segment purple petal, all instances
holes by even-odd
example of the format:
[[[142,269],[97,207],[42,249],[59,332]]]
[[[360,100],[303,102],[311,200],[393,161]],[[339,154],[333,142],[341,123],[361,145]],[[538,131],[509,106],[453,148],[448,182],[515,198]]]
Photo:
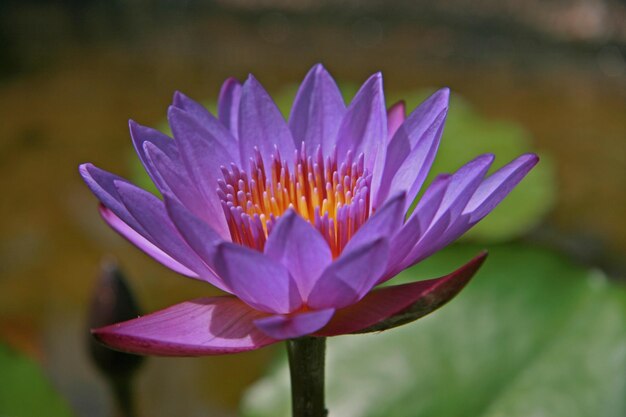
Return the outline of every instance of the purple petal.
[[[230,243],[223,243],[217,247],[217,253],[214,260],[215,268],[224,281],[238,297],[255,309],[271,313],[282,314],[290,313],[301,307],[302,301],[295,282],[285,267],[257,251],[238,245]]]
[[[434,217],[434,222],[446,211],[450,212],[453,219],[459,215],[470,199],[480,184],[489,169],[495,158],[493,154],[484,154],[477,157],[460,168],[452,176],[442,200],[441,205]]]
[[[399,232],[391,239],[390,248],[389,272],[383,276],[382,282],[396,275],[400,270],[401,262],[413,247],[420,237],[427,229],[440,206],[447,188],[452,177],[446,173],[437,177],[427,189],[409,218],[402,226]]]
[[[440,141],[448,107],[449,89],[445,88],[436,92],[413,111],[396,131],[388,146],[384,167],[379,185],[372,189],[374,207],[381,205],[389,195],[393,195],[394,191],[407,190],[407,204],[411,204],[432,166]],[[403,170],[396,179],[396,175],[402,166]],[[394,187],[392,192],[392,183],[396,183]]]
[[[264,252],[270,258],[286,267],[296,283],[302,297],[306,299],[313,286],[322,273],[332,261],[332,255],[328,244],[321,234],[306,221],[292,210],[288,211],[282,215],[273,227],[265,246]]]
[[[149,234],[153,243],[174,259],[196,273],[203,279],[215,275],[185,242],[167,215],[163,202],[152,194],[128,183],[115,181],[115,185],[125,206],[130,213]]]
[[[199,278],[197,274],[175,260],[129,226],[124,222],[110,210],[103,205],[99,205],[99,209],[101,215],[107,224],[131,243],[136,246],[157,261],[173,271],[192,278]]]
[[[371,292],[359,302],[346,308],[337,311],[330,323],[315,334],[319,336],[332,336],[349,333],[360,333],[384,330],[411,322],[432,312],[446,303],[459,293],[475,274],[485,260],[487,254],[484,252],[452,273],[440,278],[381,288]]]
[[[120,196],[114,182],[119,181],[128,181],[121,177],[98,168],[90,163],[86,163],[79,166],[79,172],[86,184],[99,200],[105,206],[130,227],[149,240],[152,240],[150,236],[145,230],[129,212],[121,201]]]
[[[398,129],[403,123],[406,118],[406,104],[403,99],[390,107],[387,111],[387,123],[388,133],[387,137],[390,141]]]
[[[383,194],[388,195],[393,195],[399,192],[406,192],[407,196],[405,209],[409,208],[422,186],[428,174],[428,167],[430,167],[436,155],[437,149],[441,138],[446,117],[446,111],[443,111],[426,131],[422,138],[404,159],[400,166],[396,168],[394,173],[388,184],[388,188],[377,194],[377,198],[381,198]],[[386,180],[383,173],[383,178],[381,182]],[[398,136],[402,136],[404,134],[399,132]]]
[[[230,235],[224,218],[222,206],[216,191],[218,185],[217,181],[222,177],[220,166],[228,166],[239,159],[238,155],[231,153],[232,150],[236,151],[236,146],[230,147],[223,146],[224,142],[219,140],[208,131],[203,129],[193,117],[181,110],[170,106],[169,120],[180,150],[182,158],[191,180],[196,186],[200,192],[198,198],[202,198],[206,204],[205,211],[207,215],[202,217],[225,238]],[[236,144],[233,138],[230,143]]]
[[[200,197],[200,192],[194,183],[191,183],[185,169],[175,164],[159,149],[150,143],[145,143],[144,146],[147,160],[155,176],[159,180],[161,194],[165,194],[169,193],[194,214],[209,224],[215,229],[220,231],[221,236],[228,238],[229,234],[224,218],[207,209],[207,204],[204,198]]]
[[[309,71],[301,85],[295,98],[289,121],[289,126],[298,149],[303,141],[304,142],[307,155],[314,155],[320,145],[325,156],[332,152],[339,126],[346,110],[342,96],[335,82],[331,76],[321,64],[317,64]]]
[[[409,142],[409,149],[413,149],[422,138],[422,137],[443,111],[447,111],[448,107],[450,90],[447,88],[442,88],[436,92],[421,104],[408,116],[403,124],[404,130],[408,133],[407,138]]]
[[[452,215],[450,223],[443,232],[438,231],[431,233],[433,239],[414,249],[413,257],[409,260],[414,263],[429,256],[433,253],[453,242],[470,229],[490,212],[514,187],[529,171],[539,161],[535,155],[529,154],[520,157],[498,171],[483,181],[473,194],[471,198],[460,214]]]
[[[238,138],[238,123],[239,109],[241,97],[241,92],[242,88],[240,83],[236,79],[231,77],[224,82],[221,88],[218,100],[218,117],[220,121],[232,133],[235,138]]]
[[[464,212],[470,213],[472,223],[477,222],[494,209],[540,160],[536,154],[524,154],[517,158],[494,173],[484,180],[478,188],[466,206]]]
[[[377,210],[355,234],[348,242],[342,252],[345,254],[375,240],[385,237],[391,239],[403,224],[404,219],[405,193],[400,193],[387,201],[384,206]]]
[[[129,128],[133,144],[140,159],[146,170],[157,187],[161,189],[163,185],[160,182],[160,178],[151,165],[144,150],[144,145],[148,143],[157,148],[167,155],[170,160],[179,162],[179,154],[176,144],[171,138],[155,129],[143,126],[131,120],[129,122]]]
[[[358,301],[374,286],[386,269],[389,245],[386,239],[380,239],[340,256],[326,269],[313,288],[307,300],[307,305],[314,309],[337,308],[345,307]]]
[[[164,196],[165,205],[170,218],[186,242],[213,272],[214,270],[213,262],[216,253],[217,247],[223,240],[218,233],[207,224],[187,210],[183,205],[178,202],[176,198],[167,193]],[[214,273],[204,278],[213,285],[226,292],[232,292],[218,275]]]
[[[356,158],[362,152],[365,156],[365,166],[372,171],[378,154],[384,154],[385,149],[387,130],[386,113],[382,81],[382,76],[379,72],[369,78],[362,86],[349,106],[343,119],[337,135],[337,150],[338,160],[342,161],[349,150]]]
[[[239,116],[239,143],[242,166],[248,167],[249,159],[255,156],[255,148],[259,149],[266,167],[270,167],[271,157],[277,149],[282,158],[289,160],[293,157],[295,150],[294,142],[286,122],[272,99],[256,79],[251,74],[243,85]]]
[[[463,223],[468,216],[461,216],[463,210],[481,182],[494,159],[493,154],[484,154],[466,164],[450,177],[436,212],[427,226],[420,226],[423,231],[418,240],[404,260],[396,266],[396,270],[402,270],[424,259],[443,247],[441,243],[449,234],[448,230],[457,230],[457,226]],[[389,278],[390,274],[384,276]]]
[[[258,319],[254,323],[259,329],[272,338],[282,340],[296,338],[310,334],[324,327],[330,320],[336,310],[331,308],[322,310],[297,313],[288,316],[282,315],[276,315]]]
[[[112,348],[136,354],[170,356],[193,356],[227,354],[253,350],[277,342],[257,329],[253,322],[262,317],[263,313],[252,310],[235,297],[223,297],[203,298],[184,302],[142,317],[132,320],[93,330],[93,334],[98,340]]]
[[[188,129],[197,130],[204,132],[214,140],[220,142],[228,151],[233,158],[238,156],[238,148],[236,139],[226,126],[225,126],[217,119],[202,105],[191,99],[180,92],[174,94],[173,107],[182,111],[179,113],[185,113],[197,121],[193,125],[186,120],[182,120],[183,126],[178,125],[179,134],[183,134],[187,133]],[[186,124],[190,125],[188,127],[184,126]],[[232,159],[229,162],[236,160]],[[176,132],[174,134],[176,138]]]

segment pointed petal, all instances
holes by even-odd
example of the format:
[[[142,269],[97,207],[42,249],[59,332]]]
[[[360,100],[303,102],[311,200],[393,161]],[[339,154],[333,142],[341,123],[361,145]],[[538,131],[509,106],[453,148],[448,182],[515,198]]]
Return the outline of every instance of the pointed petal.
[[[238,138],[238,120],[242,86],[237,79],[231,77],[224,82],[221,88],[218,100],[218,117],[220,121],[232,133],[235,138]]]
[[[132,120],[129,120],[129,129],[134,147],[144,167],[157,187],[161,190],[163,186],[158,175],[154,172],[154,168],[150,163],[144,150],[144,145],[148,143],[162,151],[171,160],[175,163],[179,164],[179,153],[176,144],[171,138],[155,129],[140,125]]]
[[[255,250],[231,243],[223,243],[218,246],[214,262],[216,270],[231,290],[243,301],[255,309],[271,313],[282,314],[290,313],[301,307],[302,301],[295,282],[285,267]]]
[[[354,303],[361,299],[376,283],[386,269],[389,245],[387,239],[379,239],[347,254],[343,254],[326,269],[315,285],[307,300],[307,305],[313,309],[342,308]]]
[[[256,312],[234,297],[224,297],[202,298],[184,302],[142,317],[132,320],[93,330],[93,334],[98,340],[112,348],[136,354],[170,356],[193,356],[227,354],[257,349],[277,341],[257,329],[253,322],[262,317],[264,313]]]
[[[474,223],[480,220],[497,206],[509,193],[527,174],[539,161],[538,155],[532,154],[524,154],[514,160],[486,178],[477,189],[464,210],[464,212],[471,213],[471,221]]]
[[[450,230],[455,230],[453,226],[462,224],[467,216],[461,216],[463,209],[483,179],[494,159],[493,154],[484,154],[467,163],[452,175],[447,185],[440,204],[429,225],[424,230],[419,239],[405,258],[397,267],[400,271],[424,259],[443,247],[441,245]]]
[[[384,191],[386,195],[393,195],[399,192],[407,192],[407,197],[405,210],[409,208],[422,186],[429,172],[429,168],[436,155],[437,149],[442,136],[445,120],[447,115],[446,111],[442,111],[432,124],[425,132],[422,138],[408,154],[403,156],[404,160],[399,166],[391,168],[396,169],[388,184],[388,188]],[[402,137],[405,132],[399,132],[397,137]],[[381,182],[387,180],[384,173]]]
[[[215,220],[215,213],[208,212],[205,200],[200,196],[200,192],[194,183],[190,181],[185,168],[175,164],[161,150],[150,143],[144,143],[146,159],[159,183],[159,188],[162,194],[170,194],[174,197],[190,211],[207,222],[212,224],[216,227],[223,227],[222,223]]]
[[[314,155],[320,145],[324,156],[326,156],[332,152],[338,129],[345,112],[345,105],[341,94],[335,82],[331,76],[321,64],[317,64],[309,71],[301,85],[295,98],[289,121],[289,126],[297,148],[304,142],[307,155]]]
[[[534,155],[529,154],[520,157],[485,179],[475,191],[460,214],[458,210],[451,214],[451,222],[443,232],[438,231],[430,233],[432,238],[427,242],[422,243],[421,248],[414,248],[414,257],[410,261],[414,263],[429,256],[433,253],[443,248],[456,240],[470,229],[490,212],[524,177],[539,159]],[[464,200],[460,200],[459,204],[464,204]]]
[[[366,81],[357,93],[347,110],[337,134],[337,153],[339,162],[343,160],[348,151],[352,151],[354,157],[358,157],[359,153],[365,153],[365,166],[372,172],[378,153],[384,153],[386,148],[387,122],[381,73],[376,73]]]
[[[299,313],[290,316],[280,315],[271,316],[255,320],[255,325],[263,332],[272,338],[282,340],[296,338],[310,334],[324,327],[330,320],[336,310],[331,308],[322,310]]]
[[[448,107],[449,89],[445,88],[436,92],[413,111],[396,131],[389,144],[379,186],[372,188],[374,207],[381,205],[386,199],[388,195],[392,195],[391,186],[392,182],[399,182],[394,187],[395,191],[405,189],[408,193],[407,204],[411,204],[431,168],[440,142]],[[394,181],[397,172],[404,164],[404,169],[398,179]],[[410,161],[404,163],[410,156]]]
[[[449,88],[442,88],[436,92],[427,99],[410,114],[406,119],[404,123],[404,130],[408,133],[409,149],[413,149],[422,138],[424,134],[443,111],[447,111],[448,107],[450,91]]]
[[[165,204],[169,216],[185,241],[214,273],[204,278],[209,282],[220,289],[227,292],[232,292],[219,276],[216,275],[213,263],[217,247],[223,240],[218,233],[202,220],[195,216],[190,212],[171,195],[167,193],[163,195]]]
[[[229,234],[221,204],[216,191],[218,179],[223,177],[219,167],[228,166],[238,160],[238,155],[231,153],[233,149],[236,153],[236,142],[231,137],[230,141],[233,146],[225,148],[224,142],[219,140],[207,130],[203,129],[195,119],[187,113],[175,107],[170,107],[168,115],[169,121],[180,150],[182,159],[186,167],[189,178],[196,186],[200,193],[198,198],[202,198],[206,206],[204,211],[208,214],[202,216],[218,233],[226,239]]]
[[[213,273],[202,261],[181,237],[179,233],[167,215],[163,202],[152,194],[128,183],[115,181],[115,185],[126,208],[148,233],[153,243],[164,252],[189,269],[195,272],[202,278],[213,275]]]
[[[292,210],[288,211],[282,215],[273,227],[264,248],[264,253],[270,258],[286,267],[296,283],[303,298],[307,297],[315,283],[325,269],[332,261],[332,255],[328,244],[318,231],[312,227],[310,223],[306,221]]]
[[[406,103],[402,100],[401,100],[391,106],[387,111],[387,120],[388,134],[387,136],[388,140],[391,140],[393,136],[398,129],[402,124],[406,118]]]
[[[198,278],[198,274],[192,271],[172,258],[147,239],[141,235],[123,221],[110,210],[103,205],[99,205],[99,210],[101,215],[107,224],[131,243],[136,246],[157,261],[168,268],[183,275],[193,278]]]
[[[398,233],[391,238],[390,245],[390,258],[387,272],[380,281],[382,282],[396,275],[402,268],[401,262],[414,246],[427,229],[440,206],[447,187],[452,177],[446,173],[437,177],[427,189],[408,219],[402,226]]]
[[[371,292],[359,302],[344,309],[338,310],[329,324],[315,334],[319,336],[332,336],[349,333],[362,333],[385,330],[414,321],[434,311],[446,303],[459,293],[474,275],[483,263],[487,254],[483,252],[469,262],[450,274],[440,278],[381,288]]]
[[[276,105],[266,91],[251,74],[243,86],[239,116],[239,143],[242,166],[248,167],[250,157],[254,157],[254,147],[259,149],[267,167],[271,166],[271,158],[277,148],[282,158],[288,161],[293,157],[295,150],[294,142],[286,122]]]
[[[341,253],[347,254],[353,250],[373,241],[384,237],[391,239],[401,227],[403,223],[405,214],[404,209],[406,197],[404,193],[400,193],[387,201],[384,206],[377,210],[355,234],[348,242]]]
[[[438,211],[435,215],[433,221],[435,221],[446,211],[451,213],[452,219],[455,219],[462,211],[480,184],[489,169],[495,158],[493,154],[484,154],[477,157],[460,168],[453,174],[449,183]]]
[[[178,125],[179,134],[184,134],[185,128],[184,124],[189,124],[188,128],[194,130],[200,130],[205,133],[213,139],[218,141],[227,150],[231,157],[230,162],[237,160],[238,152],[237,141],[231,132],[201,104],[184,95],[184,94],[178,91],[174,95],[173,105],[171,106],[182,111],[179,113],[185,113],[195,120],[196,124],[190,124],[187,120],[182,120],[183,126]],[[174,134],[176,138],[176,132]]]
[[[145,230],[129,212],[122,202],[117,189],[113,183],[117,181],[128,181],[123,178],[96,167],[90,163],[86,163],[79,166],[79,172],[86,184],[103,205],[109,209],[127,225],[149,240],[153,241],[150,236]]]

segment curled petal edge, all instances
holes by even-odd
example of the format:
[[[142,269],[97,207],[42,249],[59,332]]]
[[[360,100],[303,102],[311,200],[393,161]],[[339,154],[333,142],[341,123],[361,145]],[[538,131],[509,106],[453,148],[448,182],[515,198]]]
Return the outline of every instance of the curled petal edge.
[[[412,322],[434,311],[448,302],[460,292],[476,273],[487,257],[487,252],[483,251],[473,259],[455,271],[443,277],[394,286],[384,287],[371,292],[356,304],[337,311],[329,323],[319,331],[314,334],[317,336],[332,336],[351,333],[366,333],[383,331]]]

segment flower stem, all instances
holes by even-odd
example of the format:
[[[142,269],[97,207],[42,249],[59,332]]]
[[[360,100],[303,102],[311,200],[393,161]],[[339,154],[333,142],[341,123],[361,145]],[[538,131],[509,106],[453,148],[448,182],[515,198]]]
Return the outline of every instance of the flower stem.
[[[287,344],[292,390],[292,417],[326,417],[328,413],[325,407],[324,393],[325,371],[325,352],[326,342],[325,338],[311,337],[303,337],[303,338],[288,340]]]

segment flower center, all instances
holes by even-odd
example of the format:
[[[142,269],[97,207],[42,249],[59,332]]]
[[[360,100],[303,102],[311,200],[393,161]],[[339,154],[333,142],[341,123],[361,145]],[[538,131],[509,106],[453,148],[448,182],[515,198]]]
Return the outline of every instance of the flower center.
[[[338,256],[348,241],[369,216],[371,174],[364,167],[364,154],[360,155],[355,159],[350,151],[342,162],[337,161],[336,151],[324,159],[319,148],[312,157],[307,155],[303,147],[295,152],[293,165],[286,164],[276,148],[270,160],[270,166],[266,169],[259,151],[255,148],[255,156],[251,158],[248,171],[241,170],[236,164],[231,164],[230,169],[222,166],[223,179],[218,180],[218,192],[233,242],[262,251],[267,238],[278,218],[290,208],[314,226],[328,242],[334,258]]]

